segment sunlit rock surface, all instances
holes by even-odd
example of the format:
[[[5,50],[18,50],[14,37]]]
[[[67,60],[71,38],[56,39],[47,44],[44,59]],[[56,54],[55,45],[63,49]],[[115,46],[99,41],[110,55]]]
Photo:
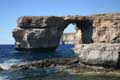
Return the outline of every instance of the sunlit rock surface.
[[[20,17],[17,21],[17,28],[13,30],[13,38],[14,36],[16,43],[15,41],[15,46],[17,50],[35,50],[33,51],[39,50],[48,51],[55,50],[58,45],[59,45],[60,37],[61,37],[63,32],[63,28],[65,27],[66,23],[65,21],[64,23],[64,18],[62,17],[48,16],[50,17],[40,16],[39,17],[33,16],[23,16],[25,17]]]
[[[108,14],[96,15],[87,17],[87,20],[92,22],[88,23],[90,24],[86,24],[84,21],[81,25],[79,29],[78,27],[77,30],[75,34],[75,48],[74,50],[76,54],[77,54],[80,59],[80,61],[86,64],[92,65],[105,66],[114,66],[120,67],[120,13],[116,14]]]
[[[93,44],[80,44],[75,46],[75,51],[78,55],[79,58],[82,63],[91,65],[95,65],[104,66],[106,67],[109,66],[107,67],[112,66],[116,67],[119,66],[120,60],[119,61],[120,55],[119,51],[120,49],[120,44],[114,44],[100,43],[95,43]]]
[[[17,23],[17,28],[13,30],[13,36],[15,39],[15,46],[16,50],[32,50],[37,51],[41,50],[46,51],[52,51],[56,49],[60,42],[61,37],[65,28],[71,23],[75,25],[76,31],[74,36],[74,40],[75,48],[74,50],[80,59],[80,61],[86,64],[97,65],[107,65],[114,66],[119,65],[120,67],[120,55],[119,57],[120,49],[120,13],[115,13],[111,14],[104,14],[88,16],[25,16],[18,18]]]

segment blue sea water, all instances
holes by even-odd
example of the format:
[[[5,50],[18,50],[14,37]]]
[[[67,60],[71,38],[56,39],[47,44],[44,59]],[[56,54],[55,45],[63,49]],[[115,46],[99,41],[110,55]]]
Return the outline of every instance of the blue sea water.
[[[5,70],[1,71],[0,72],[0,80],[120,80],[120,77],[118,76],[112,75],[108,76],[102,75],[95,75],[97,76],[93,75],[94,76],[88,75],[80,75],[72,74],[63,70],[65,69],[61,66],[53,67],[41,68],[37,68],[22,70],[9,70],[10,66],[17,64],[30,62],[44,59],[59,58],[63,57],[66,58],[76,57],[76,56],[72,49],[75,46],[71,45],[60,45],[56,50],[56,52],[19,52],[14,49],[14,45],[0,45],[0,67],[1,67]]]
[[[5,71],[0,71],[0,80],[23,80],[23,77],[32,76],[38,75],[40,76],[44,76],[52,73],[53,71],[53,73],[63,68],[57,68],[39,69],[40,70],[36,69],[32,70],[20,71],[11,71],[7,70],[9,69],[11,65],[23,63],[26,63],[27,62],[39,60],[53,58],[58,58],[63,57],[68,58],[75,57],[75,55],[72,49],[75,46],[71,45],[61,45],[57,48],[55,52],[19,52],[15,50],[14,45],[0,45],[0,68],[1,66],[4,70],[5,68]]]

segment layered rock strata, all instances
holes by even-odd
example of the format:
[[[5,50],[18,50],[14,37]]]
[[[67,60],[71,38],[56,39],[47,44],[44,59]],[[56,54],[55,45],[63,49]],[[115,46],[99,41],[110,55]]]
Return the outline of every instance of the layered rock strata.
[[[76,54],[77,52],[78,58],[79,56],[81,62],[85,64],[93,65],[113,67],[120,67],[120,14],[104,14],[100,15],[90,16],[86,19],[89,21],[91,21],[89,25],[88,26],[85,22],[80,26],[82,27],[78,28],[75,34],[75,48],[74,50]]]
[[[13,36],[15,39],[15,46],[16,50],[30,50],[35,51],[40,50],[47,51],[51,51],[55,50],[58,45],[59,45],[60,39],[62,35],[65,28],[71,23],[75,25],[76,31],[74,37],[75,50],[74,48],[75,53],[79,56],[81,62],[86,63],[84,64],[99,65],[112,65],[110,66],[120,65],[119,61],[120,45],[120,13],[115,13],[113,14],[104,14],[89,16],[26,16],[20,17],[17,21],[17,28],[13,30]]]
[[[120,66],[119,64],[120,62],[120,54],[119,52],[120,48],[120,44],[114,44],[100,43],[95,43],[91,44],[80,44],[75,46],[75,53],[77,53],[79,58],[82,63],[92,65],[96,65],[100,66],[109,67],[111,66],[116,67]]]
[[[37,51],[41,50],[44,51],[51,51],[55,50],[58,45],[59,45],[60,37],[62,36],[63,28],[66,24],[66,22],[64,22],[64,18],[60,17],[51,16],[47,17],[46,15],[46,17],[40,16],[41,17],[29,16],[23,16],[25,17],[20,17],[17,21],[17,28],[13,30],[13,37],[14,37],[16,42],[15,43],[16,50],[26,50],[30,51],[28,50]]]

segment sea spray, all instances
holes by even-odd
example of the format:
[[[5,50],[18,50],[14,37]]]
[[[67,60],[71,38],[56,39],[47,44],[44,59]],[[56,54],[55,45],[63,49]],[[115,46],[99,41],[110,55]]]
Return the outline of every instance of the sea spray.
[[[5,61],[2,63],[0,63],[0,67],[4,70],[8,70],[11,66],[19,63],[20,61],[21,60],[14,59],[10,59],[6,61]]]

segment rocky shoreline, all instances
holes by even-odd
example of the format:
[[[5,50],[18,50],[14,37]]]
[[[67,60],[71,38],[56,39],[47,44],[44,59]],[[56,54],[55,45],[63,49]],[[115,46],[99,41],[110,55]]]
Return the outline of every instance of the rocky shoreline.
[[[107,67],[108,68],[101,66],[95,66],[85,65],[79,62],[79,58],[54,58],[52,59],[47,59],[36,61],[29,62],[25,63],[21,63],[13,65],[8,69],[6,70],[2,68],[0,68],[0,72],[6,71],[10,72],[9,71],[17,72],[15,71],[23,71],[21,72],[31,70],[35,71],[33,70],[45,69],[47,72],[47,69],[51,68],[56,69],[58,69],[58,71],[56,71],[52,73],[52,72],[48,75],[44,77],[45,76],[31,76],[27,77],[27,76],[22,79],[33,80],[33,79],[36,80],[58,80],[63,79],[65,80],[74,79],[78,80],[83,78],[83,80],[86,78],[86,80],[90,80],[89,79],[93,80],[94,77],[94,80],[97,80],[99,78],[103,80],[119,80],[120,76],[120,69],[113,68]],[[31,74],[33,74],[32,72]]]
[[[108,70],[120,70],[115,67],[113,68],[106,66],[108,67],[98,66],[94,66],[86,65],[80,62],[79,59],[80,58],[53,58],[51,59],[46,59],[37,61],[33,61],[29,62],[16,64],[11,66],[8,70],[24,70],[38,68],[53,67],[64,66],[66,68],[74,68],[78,70],[79,69],[84,71],[85,70],[94,70],[92,71],[96,70],[94,71],[99,70],[97,71],[102,70],[100,71],[104,70],[102,71],[106,70],[110,71]],[[1,71],[4,70],[1,66],[0,69]]]

